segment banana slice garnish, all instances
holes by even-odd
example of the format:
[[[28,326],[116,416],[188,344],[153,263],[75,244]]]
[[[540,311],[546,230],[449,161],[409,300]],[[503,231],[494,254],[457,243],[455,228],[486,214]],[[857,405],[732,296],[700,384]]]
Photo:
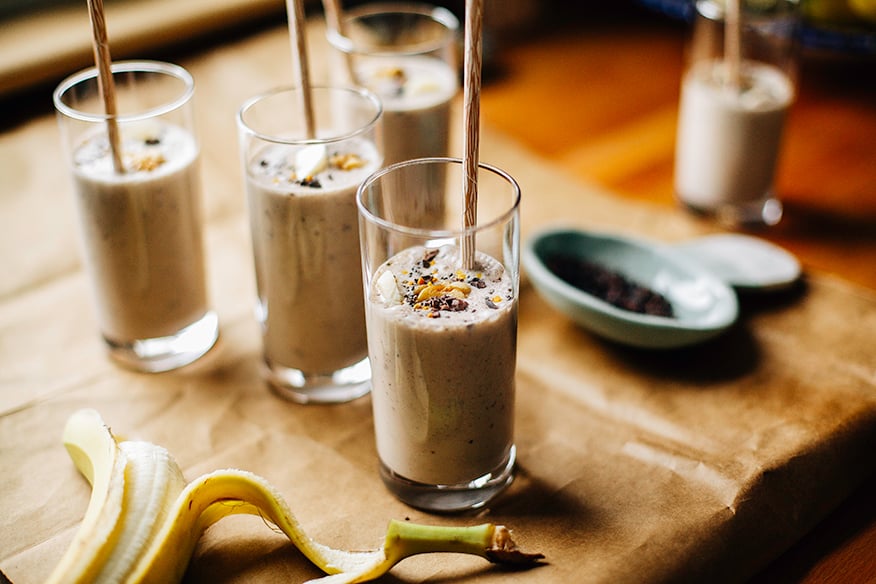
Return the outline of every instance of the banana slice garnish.
[[[303,179],[314,176],[326,169],[328,162],[328,157],[326,145],[321,144],[312,144],[297,151],[295,155],[295,172],[299,179]]]

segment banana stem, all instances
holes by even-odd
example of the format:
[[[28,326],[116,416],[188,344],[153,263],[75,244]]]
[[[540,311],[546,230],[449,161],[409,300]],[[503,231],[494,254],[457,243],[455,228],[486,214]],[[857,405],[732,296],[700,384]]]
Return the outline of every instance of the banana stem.
[[[433,526],[392,520],[388,528],[385,542],[384,551],[387,560],[396,563],[403,559],[417,554],[441,552],[460,553],[480,556],[491,562],[524,565],[532,564],[543,558],[542,553],[530,554],[521,552],[511,538],[507,528],[489,523],[472,526]]]
[[[486,557],[486,550],[490,545],[494,528],[493,524],[485,524],[473,526],[432,526],[392,520],[387,531],[384,550],[387,558],[397,561],[410,556],[424,553],[445,552],[470,554]]]

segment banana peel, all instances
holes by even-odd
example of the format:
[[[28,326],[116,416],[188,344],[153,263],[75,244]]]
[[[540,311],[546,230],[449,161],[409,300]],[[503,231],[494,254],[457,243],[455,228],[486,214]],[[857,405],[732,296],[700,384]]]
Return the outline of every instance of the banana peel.
[[[308,537],[279,492],[263,477],[238,469],[216,470],[187,483],[172,455],[163,447],[144,441],[118,440],[96,410],[86,409],[75,412],[64,427],[63,442],[75,466],[93,487],[88,507],[74,538],[50,576],[46,584],[173,584],[181,581],[196,545],[206,528],[230,514],[258,514],[278,527],[306,558],[328,575],[310,582],[325,584],[351,584],[376,579],[407,557],[423,553],[450,552],[478,555],[491,562],[526,567],[538,563],[544,555],[520,552],[506,527],[489,523],[472,526],[434,526],[391,520],[382,549],[370,551],[344,551],[323,545]]]

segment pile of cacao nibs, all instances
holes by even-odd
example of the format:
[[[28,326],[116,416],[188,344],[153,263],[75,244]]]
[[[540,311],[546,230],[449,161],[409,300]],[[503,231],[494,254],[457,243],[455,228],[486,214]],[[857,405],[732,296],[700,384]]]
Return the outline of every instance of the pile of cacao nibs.
[[[565,282],[583,291],[599,298],[619,308],[636,313],[672,318],[674,314],[672,304],[661,294],[630,280],[620,273],[597,264],[572,255],[556,254],[546,259],[545,263],[550,270]]]

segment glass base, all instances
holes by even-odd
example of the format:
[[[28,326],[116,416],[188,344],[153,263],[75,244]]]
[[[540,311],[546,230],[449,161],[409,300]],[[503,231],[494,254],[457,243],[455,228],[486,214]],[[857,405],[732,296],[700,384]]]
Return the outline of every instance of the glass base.
[[[371,388],[371,374],[370,363],[367,357],[353,365],[330,374],[311,374],[292,368],[285,367],[268,362],[264,363],[263,375],[274,392],[285,399],[302,404],[324,404],[348,402],[368,394]]]
[[[215,312],[209,311],[202,318],[171,336],[137,340],[129,342],[119,342],[105,337],[111,359],[126,367],[137,371],[155,373],[173,370],[192,363],[207,353],[215,344],[219,336],[219,322]]]
[[[441,513],[453,513],[481,508],[510,485],[513,481],[516,458],[516,447],[512,445],[506,460],[491,472],[469,482],[452,485],[431,485],[410,480],[394,472],[381,461],[380,466],[380,476],[388,490],[401,501],[415,508],[427,511]]]
[[[783,206],[779,200],[771,196],[761,200],[722,205],[714,208],[704,208],[687,202],[682,199],[679,200],[685,207],[699,215],[714,217],[720,224],[730,227],[757,227],[772,226],[779,223],[783,215]]]

